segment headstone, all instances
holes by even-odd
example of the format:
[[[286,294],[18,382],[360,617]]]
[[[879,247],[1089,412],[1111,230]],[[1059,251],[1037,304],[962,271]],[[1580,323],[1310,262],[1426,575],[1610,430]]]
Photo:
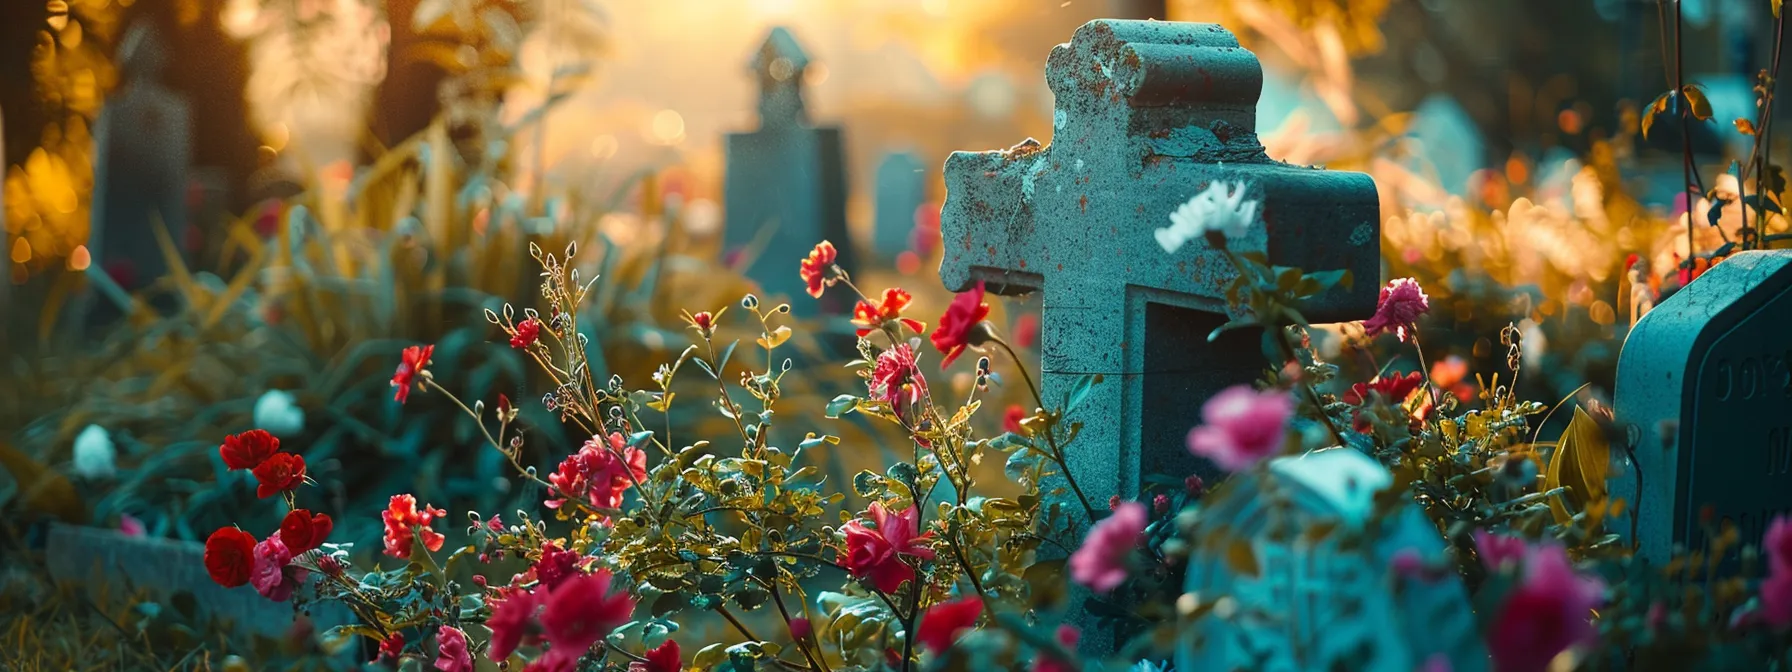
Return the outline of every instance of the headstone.
[[[917,209],[926,201],[926,165],[911,152],[896,152],[887,155],[879,165],[876,176],[875,196],[874,249],[881,262],[888,263],[912,248],[912,236],[916,226]]]
[[[149,23],[140,23],[132,27],[120,45],[120,86],[106,102],[96,122],[92,227],[88,245],[93,265],[110,273],[127,290],[138,290],[165,275],[168,269],[164,254],[152,226],[163,226],[177,250],[186,237],[187,172],[192,138],[189,106],[182,96],[162,83],[168,55],[160,33]]]
[[[1056,98],[1053,146],[1041,148],[1030,140],[1007,151],[953,153],[945,167],[948,192],[943,214],[941,278],[948,289],[962,292],[981,280],[995,294],[1042,292],[1041,358],[1046,400],[1062,399],[1083,374],[1104,375],[1068,419],[1083,425],[1068,462],[1085,494],[1098,504],[1114,494],[1135,497],[1144,474],[1185,475],[1199,467],[1184,445],[1196,408],[1221,388],[1255,380],[1266,366],[1259,332],[1235,329],[1208,343],[1208,333],[1228,320],[1224,287],[1234,273],[1221,253],[1196,240],[1170,255],[1155,241],[1154,230],[1168,226],[1170,213],[1215,181],[1243,182],[1251,198],[1263,201],[1263,222],[1232,248],[1265,252],[1273,264],[1313,270],[1349,269],[1357,279],[1352,289],[1334,289],[1309,306],[1305,317],[1320,322],[1367,318],[1376,305],[1379,252],[1378,197],[1369,176],[1286,165],[1267,159],[1253,132],[1261,70],[1256,57],[1217,24],[1099,20],[1082,25],[1070,43],[1053,49],[1045,73]]]
[[[1619,358],[1614,405],[1615,420],[1631,440],[1636,469],[1615,469],[1608,483],[1612,496],[1627,501],[1629,514],[1608,522],[1608,529],[1628,537],[1634,519],[1640,555],[1656,564],[1665,563],[1676,543],[1694,551],[1704,547],[1700,509],[1711,506],[1715,524],[1734,522],[1744,544],[1759,546],[1774,516],[1792,511],[1792,336],[1792,250],[1742,252],[1728,258],[1647,312],[1627,335]]]
[[[291,603],[277,603],[260,596],[252,586],[225,588],[212,581],[204,567],[204,544],[159,538],[127,536],[118,531],[58,524],[51,526],[45,549],[46,563],[54,580],[81,584],[97,592],[101,589],[95,582],[103,583],[112,596],[128,590],[144,590],[157,599],[166,599],[176,592],[187,591],[195,597],[203,618],[212,616],[232,622],[236,628],[274,638],[288,631],[296,615]],[[351,612],[337,603],[313,605],[310,616],[319,631],[354,621]]]
[[[1471,174],[1485,165],[1485,144],[1479,127],[1465,109],[1451,96],[1442,93],[1429,96],[1416,108],[1409,135],[1414,144],[1413,168],[1418,174],[1434,176],[1443,190],[1459,196],[1468,193]]]
[[[809,59],[786,28],[775,28],[750,63],[760,85],[759,129],[753,132],[728,134],[725,147],[726,171],[724,190],[725,247],[752,260],[745,272],[769,294],[785,297],[797,315],[838,314],[849,310],[852,302],[846,292],[828,292],[819,301],[808,298],[799,273],[800,263],[818,242],[830,239],[839,251],[839,264],[850,272],[856,270],[847,230],[845,210],[846,185],[840,128],[810,126],[800,90]]]
[[[1410,501],[1395,503],[1392,515],[1377,516],[1375,495],[1392,484],[1392,474],[1371,458],[1352,448],[1334,448],[1295,458],[1279,458],[1269,465],[1270,485],[1254,472],[1228,486],[1234,488],[1216,503],[1198,512],[1200,529],[1223,528],[1228,537],[1247,539],[1259,569],[1255,576],[1234,571],[1230,544],[1214,547],[1196,544],[1188,566],[1184,589],[1207,600],[1230,599],[1232,615],[1205,614],[1184,631],[1176,669],[1281,671],[1345,669],[1373,672],[1411,672],[1442,656],[1456,672],[1486,671],[1487,658],[1466,594],[1435,525]],[[1334,531],[1316,542],[1302,534],[1280,536],[1271,530],[1310,530],[1334,524]],[[1406,553],[1407,570],[1399,570],[1394,557]],[[1272,499],[1288,503],[1278,512]]]

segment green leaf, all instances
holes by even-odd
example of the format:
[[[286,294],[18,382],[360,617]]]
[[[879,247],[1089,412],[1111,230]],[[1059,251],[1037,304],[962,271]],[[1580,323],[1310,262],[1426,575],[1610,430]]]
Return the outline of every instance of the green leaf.
[[[1215,341],[1227,331],[1254,326],[1257,326],[1255,319],[1248,316],[1244,316],[1231,320],[1215,329],[1208,335],[1207,339],[1210,343]]]
[[[718,361],[717,369],[725,370],[728,362],[739,343],[739,340],[734,340],[724,350]]]
[[[858,398],[849,394],[843,394],[836,397],[827,404],[825,411],[826,418],[838,418],[845,413],[856,409],[859,402]]]
[[[701,358],[694,358],[691,360],[713,379],[719,379],[719,378],[715,370],[711,367],[709,363]]]
[[[1086,374],[1077,378],[1066,398],[1065,411],[1066,416],[1080,406],[1087,398],[1094,386],[1102,382],[1101,376]]]
[[[718,643],[703,647],[693,658],[691,664],[698,669],[709,670],[716,669],[728,659],[728,644]]]

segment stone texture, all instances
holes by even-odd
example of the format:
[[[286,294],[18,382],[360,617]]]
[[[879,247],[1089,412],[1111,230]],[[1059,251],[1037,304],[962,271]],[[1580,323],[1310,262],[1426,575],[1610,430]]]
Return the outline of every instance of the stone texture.
[[[1265,368],[1260,332],[1238,329],[1209,344],[1207,333],[1227,320],[1223,287],[1233,272],[1223,256],[1198,239],[1169,255],[1154,240],[1153,230],[1169,225],[1169,213],[1216,180],[1243,182],[1252,198],[1263,200],[1263,223],[1233,249],[1266,251],[1272,263],[1309,270],[1350,269],[1358,282],[1319,297],[1306,316],[1318,322],[1367,318],[1375,307],[1379,270],[1379,213],[1376,190],[1369,176],[1281,164],[1266,157],[1252,126],[1263,75],[1256,57],[1217,24],[1098,20],[1086,24],[1050,54],[1045,75],[1056,97],[1053,145],[1045,148],[1030,139],[1006,151],[954,152],[945,166],[948,193],[943,213],[941,277],[948,289],[962,292],[981,280],[996,294],[1044,291],[1041,348],[1046,400],[1062,399],[1079,375],[1098,372],[1106,378],[1069,419],[1084,426],[1068,460],[1092,501],[1137,495],[1143,473],[1189,474],[1199,467],[1183,445],[1203,401],[1226,386],[1253,381]]]
[[[1394,672],[1430,669],[1423,664],[1441,654],[1456,672],[1482,672],[1489,664],[1464,590],[1437,529],[1415,505],[1403,501],[1391,515],[1373,518],[1375,493],[1392,485],[1392,476],[1381,465],[1354,449],[1344,447],[1271,462],[1268,484],[1255,473],[1230,485],[1234,489],[1221,502],[1200,512],[1205,525],[1223,525],[1229,533],[1248,538],[1260,571],[1254,576],[1235,571],[1227,560],[1228,548],[1197,548],[1189,563],[1184,590],[1206,596],[1231,596],[1237,613],[1229,618],[1209,614],[1184,631],[1176,670],[1261,670],[1267,672],[1336,669]],[[1337,524],[1337,532],[1314,544],[1300,537],[1279,541],[1268,533],[1276,518],[1265,493],[1286,499],[1293,529],[1308,530],[1321,523]],[[1395,554],[1408,553],[1440,571],[1405,577],[1392,568]],[[1366,534],[1362,545],[1346,547],[1343,539]]]
[[[839,248],[841,266],[851,272],[857,270],[845,220],[846,181],[840,128],[811,126],[802,99],[802,81],[809,59],[786,28],[775,28],[750,64],[761,89],[758,131],[729,134],[725,141],[726,171],[724,194],[726,249],[752,259],[745,273],[761,285],[768,299],[778,295],[789,301],[795,314],[803,316],[850,311],[849,292],[831,292],[818,301],[806,296],[798,266],[815,244],[826,238]]]
[[[1742,252],[1722,262],[1648,312],[1628,335],[1620,355],[1614,404],[1615,419],[1634,446],[1635,469],[1615,469],[1609,483],[1612,495],[1629,503],[1629,513],[1608,523],[1612,531],[1628,536],[1634,523],[1640,553],[1654,563],[1664,563],[1677,543],[1696,550],[1705,543],[1699,525],[1701,507],[1711,506],[1718,520],[1737,524],[1744,544],[1759,545],[1773,516],[1792,513],[1792,318],[1792,250]]]

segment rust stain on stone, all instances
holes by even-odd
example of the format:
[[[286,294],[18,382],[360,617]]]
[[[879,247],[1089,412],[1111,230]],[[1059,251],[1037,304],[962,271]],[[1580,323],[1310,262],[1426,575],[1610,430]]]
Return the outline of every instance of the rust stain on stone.
[[[990,259],[994,260],[997,252],[997,248],[993,245],[989,245],[987,248],[987,253]]]
[[[1088,196],[1085,194],[1080,197],[1079,201],[1079,205],[1080,209],[1083,213],[1086,213],[1089,201]]]
[[[1027,263],[1025,259],[1020,259],[1018,263],[1019,268],[1023,270],[1027,268]]]

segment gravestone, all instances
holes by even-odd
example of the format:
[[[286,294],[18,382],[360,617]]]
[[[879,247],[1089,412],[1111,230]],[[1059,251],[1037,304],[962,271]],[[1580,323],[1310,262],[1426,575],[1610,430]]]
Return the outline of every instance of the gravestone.
[[[873,247],[880,262],[888,263],[912,248],[912,237],[916,226],[917,210],[926,201],[926,165],[911,152],[894,152],[885,156],[878,166],[875,185],[875,213]]]
[[[51,527],[45,547],[46,563],[54,580],[79,583],[96,592],[104,590],[115,596],[127,590],[145,590],[155,599],[167,599],[177,591],[192,593],[204,618],[214,617],[231,622],[239,629],[270,637],[279,637],[291,627],[295,616],[292,604],[273,602],[261,596],[250,584],[228,589],[213,582],[204,566],[204,544],[160,538],[134,537],[112,530],[57,524]],[[338,603],[312,605],[309,615],[319,631],[354,622],[352,614]]]
[[[1378,197],[1369,176],[1280,164],[1266,157],[1253,131],[1262,74],[1257,58],[1217,24],[1098,20],[1078,28],[1071,42],[1053,49],[1045,71],[1056,98],[1053,146],[1041,147],[1030,140],[1007,151],[953,153],[944,168],[948,192],[943,214],[941,278],[948,290],[965,291],[980,281],[999,295],[1042,291],[1041,357],[1046,401],[1061,400],[1083,374],[1104,375],[1068,420],[1084,425],[1068,457],[1070,467],[1092,502],[1138,495],[1143,474],[1186,475],[1199,467],[1184,445],[1202,402],[1227,386],[1252,382],[1265,370],[1260,331],[1233,330],[1208,343],[1208,333],[1228,320],[1223,289],[1234,273],[1222,253],[1197,240],[1170,255],[1155,241],[1154,230],[1168,226],[1170,213],[1215,181],[1243,182],[1250,198],[1262,201],[1263,223],[1230,244],[1234,250],[1265,252],[1273,264],[1313,270],[1349,269],[1357,282],[1318,297],[1305,314],[1316,323],[1367,318],[1376,306],[1379,253]]]
[[[1198,513],[1199,530],[1219,529],[1248,541],[1260,570],[1254,576],[1233,570],[1230,544],[1194,545],[1183,588],[1208,600],[1230,597],[1232,615],[1205,614],[1183,631],[1176,670],[1260,670],[1268,672],[1337,669],[1396,672],[1424,669],[1435,655],[1448,660],[1455,672],[1479,672],[1488,668],[1487,657],[1466,594],[1435,525],[1404,496],[1389,515],[1376,511],[1375,494],[1393,484],[1392,475],[1373,459],[1352,448],[1334,448],[1300,456],[1271,461],[1267,477],[1252,471],[1230,484],[1231,491]],[[1303,535],[1276,535],[1270,529],[1286,524],[1299,531],[1322,525],[1336,525],[1333,533],[1316,542]],[[1402,574],[1393,558],[1408,553],[1426,570]],[[1271,501],[1287,502],[1279,512]]]
[[[1718,522],[1735,522],[1743,544],[1760,546],[1768,523],[1777,515],[1792,513],[1792,318],[1792,250],[1742,252],[1730,257],[1650,310],[1629,332],[1619,357],[1614,405],[1615,419],[1633,445],[1636,469],[1615,469],[1608,483],[1612,496],[1627,501],[1629,513],[1608,523],[1609,530],[1629,537],[1634,521],[1639,553],[1653,563],[1665,563],[1676,543],[1696,551],[1706,543],[1700,528],[1701,508],[1711,506]]]
[[[177,250],[186,239],[187,170],[192,142],[190,107],[183,97],[162,82],[169,53],[158,30],[148,23],[138,23],[126,34],[119,51],[120,86],[106,102],[96,122],[92,227],[88,245],[93,266],[107,271],[125,290],[138,290],[167,274],[169,266],[153,226],[162,226]]]
[[[759,129],[753,132],[728,134],[725,145],[726,173],[724,189],[725,247],[752,260],[745,272],[769,295],[784,297],[798,316],[845,313],[852,304],[849,292],[828,292],[819,301],[808,297],[799,273],[800,263],[818,242],[829,239],[839,251],[839,264],[850,272],[856,270],[845,215],[846,185],[840,128],[810,126],[802,97],[803,76],[809,60],[788,30],[780,27],[773,30],[750,64],[760,86]]]

